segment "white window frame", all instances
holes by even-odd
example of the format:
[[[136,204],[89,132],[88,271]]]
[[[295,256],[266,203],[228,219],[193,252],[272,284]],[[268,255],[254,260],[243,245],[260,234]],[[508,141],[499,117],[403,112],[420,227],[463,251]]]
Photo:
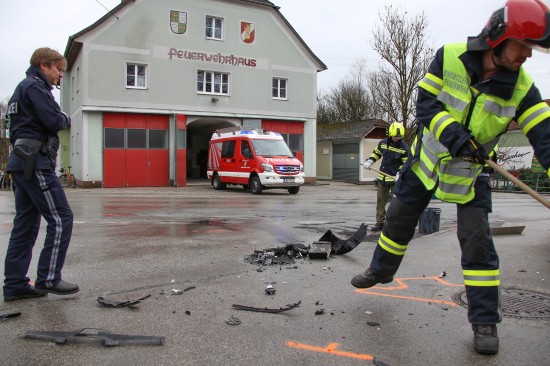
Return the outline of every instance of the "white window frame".
[[[289,82],[288,78],[274,77],[272,78],[271,91],[272,99],[279,100],[288,100],[288,88]],[[281,96],[281,91],[284,90],[286,96],[282,97]],[[281,81],[285,81],[285,86],[281,88]],[[276,80],[277,82],[277,86],[273,85]],[[276,95],[274,95],[274,92],[276,92]]]
[[[230,91],[230,73],[214,71],[204,70],[197,70],[196,89],[198,94],[221,95],[229,95]],[[223,91],[224,84],[226,85],[226,92]],[[224,83],[224,77],[226,78],[226,82]],[[201,82],[202,87],[198,86]],[[201,74],[202,76],[202,80],[200,80]],[[217,77],[219,81],[216,82]]]
[[[224,39],[224,18],[216,16],[208,15],[206,15],[205,20],[205,35],[206,39],[216,40],[220,41]],[[207,24],[209,19],[213,20],[212,21],[212,25],[211,29],[212,33],[209,37],[208,34],[208,30],[209,28]],[[216,30],[218,30],[218,28],[220,34],[218,38],[216,35]],[[218,27],[218,24],[215,23],[220,23]]]
[[[125,61],[125,68],[124,72],[125,78],[125,87],[128,89],[148,89],[149,68],[149,64],[141,62]],[[138,81],[139,75],[137,75],[139,65],[145,67],[145,72],[143,78],[144,82],[143,86],[138,85]],[[134,66],[134,85],[128,85],[128,66]]]

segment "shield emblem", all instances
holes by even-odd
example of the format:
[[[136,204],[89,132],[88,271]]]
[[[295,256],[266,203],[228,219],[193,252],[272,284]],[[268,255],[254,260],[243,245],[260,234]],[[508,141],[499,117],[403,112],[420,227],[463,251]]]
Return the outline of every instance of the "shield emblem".
[[[185,12],[180,11],[170,10],[170,27],[172,31],[173,32],[177,34],[182,34],[186,32],[187,26],[187,13]]]
[[[255,23],[253,23],[241,21],[241,40],[245,43],[253,43],[255,39]]]

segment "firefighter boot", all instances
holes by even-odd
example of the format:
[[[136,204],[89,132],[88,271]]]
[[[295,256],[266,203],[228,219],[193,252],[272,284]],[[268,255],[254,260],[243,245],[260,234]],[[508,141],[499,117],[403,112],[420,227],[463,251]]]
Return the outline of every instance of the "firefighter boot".
[[[375,274],[370,267],[363,273],[359,274],[352,278],[351,283],[354,287],[361,288],[368,288],[373,286],[379,283],[383,284],[393,282],[393,276],[380,276]]]
[[[473,324],[472,328],[474,331],[474,347],[476,352],[482,354],[492,355],[498,353],[499,343],[499,339],[497,333],[497,328],[495,324]]]
[[[384,224],[382,223],[376,223],[371,229],[372,232],[378,232],[382,230]]]

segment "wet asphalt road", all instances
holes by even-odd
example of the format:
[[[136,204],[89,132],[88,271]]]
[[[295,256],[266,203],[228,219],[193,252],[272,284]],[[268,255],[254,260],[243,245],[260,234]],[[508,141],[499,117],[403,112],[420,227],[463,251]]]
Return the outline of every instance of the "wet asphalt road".
[[[0,304],[0,314],[17,310],[23,315],[0,323],[0,365],[369,365],[375,357],[389,365],[550,365],[548,317],[535,320],[505,317],[500,327],[501,351],[497,356],[479,356],[473,350],[471,344],[472,333],[466,320],[466,310],[452,299],[462,289],[459,251],[455,233],[455,207],[433,200],[431,207],[441,208],[441,232],[427,236],[419,235],[412,243],[398,274],[401,279],[375,292],[357,291],[349,283],[352,276],[366,269],[375,245],[376,235],[370,234],[358,248],[344,256],[333,256],[328,260],[297,260],[294,264],[263,267],[263,272],[243,259],[257,250],[299,243],[308,245],[317,240],[329,229],[342,239],[351,236],[362,223],[374,224],[376,194],[373,186],[333,183],[302,187],[297,196],[282,190],[265,191],[260,197],[236,188],[216,192],[207,184],[195,183],[184,188],[102,189],[66,189],[75,217],[73,236],[63,273],[65,280],[79,284],[82,290],[76,295],[57,296]],[[503,288],[517,288],[550,295],[550,234],[548,210],[526,195],[495,193],[493,225],[526,225],[523,235],[500,236],[495,238],[501,259]],[[28,330],[70,331],[81,328],[98,328],[121,334],[165,336],[164,346],[134,345],[104,348],[98,340],[81,338],[64,345],[22,338]],[[4,258],[14,213],[12,192],[1,191],[0,196],[0,257]],[[232,304],[279,308],[300,301],[298,308],[277,315],[234,310]],[[96,302],[98,296],[121,300],[136,299],[151,295],[133,308],[104,308]],[[43,225],[29,274],[32,279],[45,230]],[[233,327],[225,322],[232,317],[240,318],[241,324]],[[267,295],[264,290],[269,283],[277,289],[275,295]],[[172,290],[188,289],[182,295],[172,295]],[[444,270],[447,277],[436,280]]]

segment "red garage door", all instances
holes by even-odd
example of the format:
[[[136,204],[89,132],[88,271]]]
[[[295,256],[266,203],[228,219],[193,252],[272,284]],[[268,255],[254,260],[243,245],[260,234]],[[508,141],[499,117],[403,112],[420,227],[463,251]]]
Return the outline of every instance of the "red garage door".
[[[168,116],[162,115],[104,113],[104,159],[103,163],[104,171],[104,187],[108,188],[117,187],[145,187],[168,186],[169,182],[168,135]]]

